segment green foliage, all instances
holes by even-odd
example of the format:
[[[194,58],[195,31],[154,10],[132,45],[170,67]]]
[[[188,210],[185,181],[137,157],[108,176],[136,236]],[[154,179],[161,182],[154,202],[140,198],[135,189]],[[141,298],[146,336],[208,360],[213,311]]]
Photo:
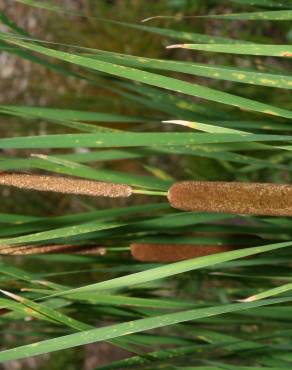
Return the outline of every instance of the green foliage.
[[[36,38],[2,12],[0,20],[6,27],[0,34],[0,51],[48,71],[47,84],[52,76],[63,80],[76,90],[85,86],[91,94],[76,93],[75,97],[58,103],[53,84],[50,90],[54,104],[43,106],[14,102],[0,105],[1,124],[5,125],[5,137],[0,138],[0,171],[36,170],[88,179],[129,184],[134,188],[133,199],[118,205],[107,199],[100,201],[73,196],[64,198],[68,203],[78,201],[81,209],[73,214],[68,210],[56,215],[53,211],[37,216],[38,208],[47,195],[43,195],[31,214],[14,214],[7,209],[0,214],[0,247],[39,246],[56,244],[104,247],[106,255],[36,255],[21,258],[0,257],[0,325],[6,336],[1,339],[0,363],[63,350],[70,360],[51,354],[48,364],[79,369],[85,352],[78,353],[75,347],[102,341],[126,351],[126,359],[115,361],[110,358],[96,369],[122,369],[126,368],[186,370],[251,369],[283,369],[291,367],[292,324],[291,317],[291,220],[287,218],[181,212],[171,209],[165,197],[170,186],[175,180],[188,179],[289,182],[291,169],[291,102],[288,98],[292,85],[288,21],[291,21],[292,2],[287,0],[225,1],[228,14],[218,14],[216,2],[162,1],[153,6],[154,15],[143,11],[143,16],[159,15],[143,23],[102,17],[93,6],[89,13],[64,8],[57,2],[30,0],[14,0],[17,5],[36,9],[57,22],[69,22],[71,28],[80,21],[104,29],[112,44],[104,45],[97,31],[83,35],[74,30],[61,38]],[[213,245],[223,245],[230,239],[237,250],[164,265],[133,261],[128,248],[132,242],[163,243]],[[221,33],[207,34],[205,24],[217,25]],[[153,40],[153,50],[144,49],[144,37]],[[45,121],[46,133],[39,134],[38,127]],[[13,204],[18,199],[15,191],[10,197]],[[21,123],[15,132],[9,124]],[[232,27],[239,31],[230,37]],[[250,248],[242,248],[246,242]]]

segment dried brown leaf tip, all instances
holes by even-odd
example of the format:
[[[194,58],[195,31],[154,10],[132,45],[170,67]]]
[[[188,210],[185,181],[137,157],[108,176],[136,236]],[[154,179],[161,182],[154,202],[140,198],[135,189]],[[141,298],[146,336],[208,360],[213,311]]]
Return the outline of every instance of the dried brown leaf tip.
[[[106,254],[106,248],[99,246],[89,246],[67,245],[47,245],[43,246],[0,246],[0,255],[26,255],[49,254],[61,254],[59,253],[68,254],[82,254],[80,255],[87,254],[98,255],[102,256]]]
[[[144,262],[173,262],[188,259],[204,256],[212,254],[224,252],[234,250],[235,248],[231,246],[216,246],[200,245],[178,244],[161,244],[139,243],[133,243],[130,245],[131,253],[134,259]]]
[[[17,188],[41,191],[54,192],[85,195],[98,197],[99,196],[115,198],[116,197],[129,197],[132,193],[132,188],[127,185],[102,182],[79,179],[67,177],[55,176],[38,175],[14,173],[0,173],[0,185],[12,186]]]
[[[237,214],[265,215],[278,216],[292,216],[292,185],[286,184],[254,183],[226,182],[205,182],[187,181],[175,183],[168,191],[168,199],[172,207],[183,210],[190,211],[213,212]]]

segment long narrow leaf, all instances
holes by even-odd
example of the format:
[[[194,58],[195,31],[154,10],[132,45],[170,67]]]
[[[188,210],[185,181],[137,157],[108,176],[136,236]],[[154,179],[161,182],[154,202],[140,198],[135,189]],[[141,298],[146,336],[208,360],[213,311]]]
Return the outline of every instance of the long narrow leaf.
[[[170,314],[117,324],[107,327],[90,330],[44,341],[26,345],[12,349],[0,352],[0,361],[5,362],[30,357],[63,349],[70,348],[99,341],[108,340],[130,334],[157,328],[206,317],[215,316],[230,312],[236,312],[262,306],[286,302],[292,299],[273,299],[269,300],[250,303],[240,303],[228,305],[215,306],[210,308],[197,309]]]

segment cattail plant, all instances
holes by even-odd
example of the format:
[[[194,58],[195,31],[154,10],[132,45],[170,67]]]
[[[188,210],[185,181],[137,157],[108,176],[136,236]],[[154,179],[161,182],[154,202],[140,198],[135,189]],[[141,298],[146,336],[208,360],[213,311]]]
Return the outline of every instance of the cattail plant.
[[[62,214],[36,216],[56,208],[49,197],[45,202],[28,204],[26,193],[2,198],[0,214],[0,321],[2,334],[0,363],[10,362],[5,369],[27,367],[77,370],[89,367],[96,370],[123,369],[291,369],[292,284],[291,280],[292,222],[287,216],[292,216],[292,185],[261,184],[265,181],[291,183],[291,102],[292,78],[290,74],[291,45],[287,45],[291,34],[292,0],[158,1],[65,1],[9,0],[0,13],[1,84],[0,127],[0,171],[37,170],[68,173],[71,177],[18,173],[0,173],[0,185],[33,190],[86,195],[97,197],[123,198],[123,207],[94,208],[86,198],[76,202],[66,201]],[[180,179],[233,180],[237,182],[175,182]],[[127,350],[125,360],[116,360],[115,345]],[[38,9],[37,20],[43,17],[45,28],[38,22],[30,22],[34,7]],[[41,103],[35,106],[22,105],[35,100]],[[155,14],[163,16],[159,21],[148,18]],[[147,17],[151,24],[136,21]],[[193,22],[185,21],[185,16],[195,17]],[[250,217],[250,215],[282,216],[276,217]],[[108,353],[103,346],[108,344],[112,347]],[[30,69],[34,62],[42,67]],[[81,6],[68,9],[75,2]],[[22,21],[29,12],[29,22]],[[155,263],[176,262],[160,266]],[[27,364],[14,362],[27,359]],[[18,66],[14,77],[13,66]],[[135,6],[122,6],[124,2]]]
[[[168,200],[171,206],[175,208],[187,211],[196,211],[239,214],[286,216],[292,216],[292,185],[286,184],[258,183],[228,182],[192,181],[185,181],[183,182],[178,182],[171,186],[167,194]],[[0,185],[12,186],[23,189],[85,195],[109,197],[113,198],[118,197],[128,197],[135,193],[147,194],[147,189],[146,191],[133,190],[131,186],[127,185],[85,180],[66,177],[38,175],[15,173],[0,173]],[[148,192],[148,193],[155,195],[160,192]]]

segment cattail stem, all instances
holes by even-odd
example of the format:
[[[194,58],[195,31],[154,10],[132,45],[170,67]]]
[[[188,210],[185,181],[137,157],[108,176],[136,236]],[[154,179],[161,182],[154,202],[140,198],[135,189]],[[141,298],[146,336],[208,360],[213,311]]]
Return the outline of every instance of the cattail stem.
[[[157,196],[155,195],[160,196],[165,196],[163,197],[167,196],[167,192],[161,191],[153,191],[141,189],[134,189],[133,188],[132,193],[135,194],[152,195]]]
[[[235,249],[235,247],[229,246],[190,245],[188,244],[161,244],[139,243],[133,243],[130,245],[131,253],[134,259],[144,262],[173,262],[188,259],[199,257],[222,252],[230,251]]]
[[[168,191],[168,200],[172,207],[182,210],[188,211],[215,212],[237,214],[264,215],[279,216],[292,216],[292,185],[286,184],[252,183],[226,182],[205,182],[187,181],[175,183]]]
[[[28,189],[32,190],[54,192],[95,196],[101,196],[114,198],[117,197],[129,197],[132,193],[132,189],[129,185],[100,182],[66,177],[53,176],[12,173],[0,173],[0,185],[12,186],[23,189]]]

